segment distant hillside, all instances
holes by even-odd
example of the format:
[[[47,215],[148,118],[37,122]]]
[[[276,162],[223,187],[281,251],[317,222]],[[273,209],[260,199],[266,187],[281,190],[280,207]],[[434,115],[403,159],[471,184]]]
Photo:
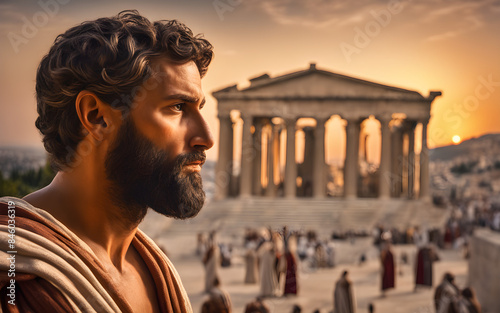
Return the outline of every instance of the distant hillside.
[[[500,158],[500,134],[489,134],[479,137],[465,140],[459,144],[435,148],[430,150],[430,161],[450,161],[459,158],[477,159],[481,158],[494,159]]]
[[[22,172],[32,169],[37,169],[45,165],[47,157],[46,151],[41,147],[22,147],[2,146],[0,149],[0,170],[4,175],[9,176],[12,171],[16,170]]]

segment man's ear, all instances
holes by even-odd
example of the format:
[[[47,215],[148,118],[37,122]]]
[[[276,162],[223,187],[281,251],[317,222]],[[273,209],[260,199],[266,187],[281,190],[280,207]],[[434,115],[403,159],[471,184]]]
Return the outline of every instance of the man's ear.
[[[76,111],[83,126],[92,137],[98,141],[102,141],[105,137],[115,126],[117,112],[113,112],[114,110],[107,104],[102,101],[93,93],[84,89],[78,95],[75,103]]]

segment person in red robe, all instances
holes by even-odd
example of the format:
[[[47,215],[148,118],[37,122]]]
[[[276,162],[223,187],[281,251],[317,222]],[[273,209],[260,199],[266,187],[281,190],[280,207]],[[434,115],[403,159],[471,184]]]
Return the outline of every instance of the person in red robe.
[[[381,265],[382,269],[381,284],[382,296],[384,296],[387,289],[395,288],[395,268],[394,257],[389,243],[385,243],[385,245],[381,252]]]
[[[285,284],[284,295],[296,295],[297,293],[297,282],[296,278],[297,266],[294,255],[290,252],[289,251],[285,253],[286,263],[286,273]]]
[[[294,238],[292,234],[290,234],[286,226],[283,229],[283,238],[285,247],[285,251],[286,271],[285,278],[284,295],[297,295],[297,264],[296,259],[292,250],[291,240]]]
[[[419,249],[417,255],[416,265],[415,284],[415,291],[420,287],[424,287],[429,288],[433,286],[433,262],[440,260],[436,253],[433,246],[428,244]]]

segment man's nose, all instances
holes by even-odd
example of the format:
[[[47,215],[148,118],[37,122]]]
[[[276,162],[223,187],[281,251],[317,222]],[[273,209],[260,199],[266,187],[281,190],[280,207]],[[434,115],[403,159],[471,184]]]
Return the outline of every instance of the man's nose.
[[[197,114],[198,116],[195,122],[196,127],[194,135],[191,139],[190,144],[191,147],[201,150],[207,150],[211,148],[214,144],[214,139],[209,127],[206,121],[199,112]]]

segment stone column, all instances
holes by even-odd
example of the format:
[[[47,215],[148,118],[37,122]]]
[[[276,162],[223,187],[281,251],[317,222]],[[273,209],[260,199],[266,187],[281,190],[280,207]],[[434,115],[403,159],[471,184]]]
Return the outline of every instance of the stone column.
[[[415,167],[415,149],[414,151],[415,143],[415,130],[416,124],[414,121],[410,121],[408,125],[408,136],[409,140],[408,159],[408,198],[411,199],[414,197]]]
[[[219,154],[216,169],[216,199],[223,199],[228,197],[232,173],[232,165],[233,151],[231,150],[233,137],[232,121],[229,115],[218,116],[220,122],[219,143]]]
[[[402,126],[397,126],[393,128],[391,143],[392,157],[391,155],[392,175],[392,196],[398,198],[401,196],[402,184],[402,177],[403,157],[402,153],[403,149],[403,145]]]
[[[422,123],[422,147],[420,155],[420,192],[419,197],[420,199],[429,200],[430,196],[429,191],[430,186],[429,175],[429,153],[427,143],[427,132],[428,120],[424,120]]]
[[[253,160],[255,156],[255,151],[252,140],[252,136],[251,129],[253,118],[249,115],[242,115],[243,122],[242,141],[241,170],[240,168],[240,197],[247,197],[251,196],[252,186],[252,166]]]
[[[274,132],[273,151],[274,169],[275,167],[274,176],[272,177],[278,178],[278,184],[277,186],[275,181],[275,197],[277,194],[278,188],[281,181],[281,164],[280,159],[281,129],[281,124],[280,126],[279,124],[274,126],[273,130]]]
[[[228,150],[230,155],[230,161],[228,166],[229,168],[227,169],[230,174],[230,184],[228,189],[228,195],[229,197],[236,196],[238,193],[238,177],[236,177],[234,171],[233,172],[234,166],[234,128],[235,124],[233,120],[231,118],[231,130],[229,136],[230,137]]]
[[[317,124],[315,130],[314,156],[313,183],[313,197],[318,198],[325,197],[326,186],[325,159],[325,124],[328,118],[316,118]]]
[[[359,146],[360,124],[360,119],[347,119],[346,134],[346,153],[344,169],[344,194],[345,198],[357,198],[357,184],[359,172]]]
[[[304,135],[303,158],[299,173],[302,179],[302,182],[300,190],[303,197],[313,197],[314,171],[314,162],[315,160],[314,155],[315,137],[314,132],[316,128],[307,126],[302,128]]]
[[[275,137],[274,126],[272,122],[270,122],[268,131],[267,152],[267,174],[268,182],[266,190],[266,196],[273,197],[275,188],[274,179],[274,141]]]
[[[261,118],[255,118],[254,123],[255,131],[253,135],[253,140],[255,151],[255,155],[253,165],[253,194],[258,196],[262,196],[262,178],[261,174],[262,170],[262,131],[263,123]]]
[[[390,143],[391,135],[390,129],[389,127],[390,117],[384,117],[378,117],[381,125],[381,153],[379,171],[379,198],[384,199],[390,198],[390,186],[391,154],[391,141]]]
[[[287,132],[286,135],[286,153],[285,176],[284,184],[285,192],[285,197],[290,198],[296,197],[296,189],[297,169],[295,148],[296,136],[296,119],[285,119]]]

